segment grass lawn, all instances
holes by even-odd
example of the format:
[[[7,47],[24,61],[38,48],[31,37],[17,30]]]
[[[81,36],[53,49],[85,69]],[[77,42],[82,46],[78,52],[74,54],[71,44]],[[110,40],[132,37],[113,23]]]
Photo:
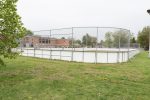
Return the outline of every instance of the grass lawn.
[[[148,59],[148,53],[143,52],[135,57],[137,58],[132,59],[131,62],[119,64],[90,64],[78,63],[59,61],[54,61],[42,59],[35,58],[19,57],[13,60],[5,59],[7,66],[0,66],[0,100],[150,100],[150,59]]]

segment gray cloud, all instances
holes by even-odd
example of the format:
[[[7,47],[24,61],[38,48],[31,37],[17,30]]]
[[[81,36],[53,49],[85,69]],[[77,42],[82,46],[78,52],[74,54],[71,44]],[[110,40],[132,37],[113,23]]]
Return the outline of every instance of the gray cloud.
[[[137,32],[145,26],[150,25],[150,17],[146,12],[146,10],[150,8],[150,0],[19,0],[17,8],[18,8],[18,12],[21,17],[24,24],[28,29],[34,30],[38,30],[56,28],[68,27],[77,26],[112,26],[126,28],[137,34]]]

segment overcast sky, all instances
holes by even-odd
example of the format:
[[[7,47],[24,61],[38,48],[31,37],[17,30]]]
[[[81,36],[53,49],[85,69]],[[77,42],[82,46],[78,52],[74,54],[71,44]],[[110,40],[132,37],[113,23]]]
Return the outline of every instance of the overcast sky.
[[[19,0],[17,4],[18,12],[21,17],[25,27],[33,31],[58,28],[70,27],[91,26],[97,26],[102,27],[100,26],[107,27],[105,26],[114,27],[120,27],[124,28],[129,29],[133,32],[136,33],[144,27],[150,25],[150,16],[146,12],[147,9],[150,9],[150,0]]]

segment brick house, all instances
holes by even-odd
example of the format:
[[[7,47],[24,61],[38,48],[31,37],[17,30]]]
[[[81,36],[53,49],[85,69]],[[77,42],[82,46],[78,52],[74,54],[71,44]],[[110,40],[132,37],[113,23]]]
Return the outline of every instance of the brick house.
[[[22,39],[20,42],[20,45],[23,47],[35,47],[42,48],[57,47],[69,47],[70,45],[70,40],[68,39],[59,39],[46,37],[42,37],[37,35],[34,35],[30,36],[26,36],[23,38]]]

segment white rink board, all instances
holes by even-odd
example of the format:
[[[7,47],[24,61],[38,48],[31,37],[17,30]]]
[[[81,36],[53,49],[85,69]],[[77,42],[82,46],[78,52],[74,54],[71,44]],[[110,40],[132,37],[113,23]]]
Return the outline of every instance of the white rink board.
[[[22,51],[21,55],[24,56],[36,57],[41,58],[54,59],[58,60],[73,61],[78,62],[95,63],[110,63],[127,62],[129,57],[130,60],[134,56],[139,53],[139,50],[135,49],[129,49],[131,50],[125,49],[119,49],[121,50],[110,48],[112,49],[108,48],[78,48],[46,48],[35,49],[33,48],[23,48],[21,49],[17,49],[18,51]],[[97,53],[96,50],[96,49],[97,49]],[[129,50],[129,54],[128,52]]]

